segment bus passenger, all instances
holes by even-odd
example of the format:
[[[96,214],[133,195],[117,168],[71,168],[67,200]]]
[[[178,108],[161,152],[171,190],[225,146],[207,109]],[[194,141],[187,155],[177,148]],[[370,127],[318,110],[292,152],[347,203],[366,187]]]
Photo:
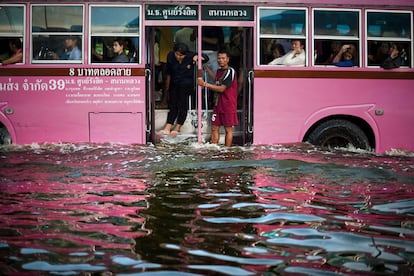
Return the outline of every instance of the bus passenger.
[[[401,47],[401,46],[396,43],[392,43],[392,44],[389,50],[389,56],[381,63],[381,67],[385,69],[389,69],[398,68],[401,66],[402,62],[401,54],[403,51]]]
[[[346,44],[341,47],[341,49],[337,54],[333,60],[332,64],[338,67],[353,67],[356,59],[356,48],[354,45],[350,44]]]
[[[382,41],[377,49],[373,49],[374,52],[375,50],[375,54],[368,54],[368,65],[381,65],[384,60],[388,57],[390,49],[390,43],[385,41]]]
[[[215,92],[214,97],[215,97],[212,117],[211,130],[211,143],[216,144],[219,142],[220,134],[220,126],[224,126],[225,132],[225,146],[232,146],[233,134],[233,126],[238,125],[237,106],[238,83],[235,69],[229,66],[230,54],[225,50],[219,50],[217,56],[217,62],[220,67],[215,73],[206,65],[203,66],[211,78],[215,79],[215,84],[211,84],[200,78],[198,78],[198,85],[206,87]]]
[[[340,51],[341,47],[341,42],[337,40],[332,40],[330,44],[330,52],[326,55],[321,56],[320,58],[318,57],[317,63],[320,64],[326,65],[330,65],[332,64],[335,57]]]
[[[306,54],[304,48],[304,41],[300,39],[293,39],[291,43],[291,51],[284,55],[275,59],[269,63],[267,64],[271,65],[275,65],[296,66],[305,66]]]
[[[118,38],[117,38],[113,40],[113,49],[114,57],[112,58],[112,62],[119,63],[127,63],[129,62],[129,58],[128,57],[125,53],[124,48],[125,44],[125,40]]]
[[[19,38],[17,38],[9,41],[9,47],[12,54],[9,58],[6,59],[1,61],[2,65],[5,65],[18,63],[22,62],[23,58],[22,42],[21,41]]]
[[[65,50],[61,56],[54,52],[50,52],[48,53],[53,59],[70,60],[81,60],[82,56],[82,53],[77,44],[78,44],[78,37],[74,36],[70,36],[66,37],[64,42],[65,46]]]
[[[158,135],[167,135],[173,138],[177,136],[180,132],[181,127],[185,122],[189,108],[188,103],[189,96],[193,96],[194,90],[195,66],[197,59],[197,54],[189,51],[187,45],[182,43],[176,43],[172,52],[171,50],[167,56],[165,87],[164,91],[168,93],[168,103],[169,111],[167,117],[166,123],[163,129],[157,132]],[[174,128],[172,127],[176,121]]]
[[[273,59],[271,60],[284,56],[286,54],[284,48],[282,44],[278,43],[273,43],[271,47],[271,52]]]

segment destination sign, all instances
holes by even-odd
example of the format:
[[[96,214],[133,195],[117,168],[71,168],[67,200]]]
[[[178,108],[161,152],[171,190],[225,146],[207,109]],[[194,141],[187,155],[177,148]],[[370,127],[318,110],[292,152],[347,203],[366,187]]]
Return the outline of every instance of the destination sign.
[[[146,20],[198,20],[198,6],[194,5],[147,5],[145,11],[145,16]]]
[[[254,21],[254,11],[253,6],[226,6],[218,5],[214,6],[210,5],[208,6],[202,6],[201,16],[203,20],[213,20],[236,21]]]

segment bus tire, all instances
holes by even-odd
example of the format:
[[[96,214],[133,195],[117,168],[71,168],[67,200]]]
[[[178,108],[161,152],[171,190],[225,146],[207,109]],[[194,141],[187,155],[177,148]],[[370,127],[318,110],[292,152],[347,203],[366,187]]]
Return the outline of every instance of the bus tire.
[[[349,121],[340,119],[334,119],[322,123],[313,130],[308,137],[308,142],[315,145],[325,147],[347,147],[351,145],[356,148],[366,150],[371,150],[369,140],[367,136],[361,128],[357,125]]]
[[[9,133],[5,127],[4,126],[0,126],[0,145],[7,145],[11,144],[11,138]]]

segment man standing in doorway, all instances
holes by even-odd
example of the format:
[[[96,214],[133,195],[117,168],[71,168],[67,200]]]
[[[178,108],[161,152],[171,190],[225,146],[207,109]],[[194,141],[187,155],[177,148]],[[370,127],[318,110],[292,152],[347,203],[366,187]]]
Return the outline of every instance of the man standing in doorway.
[[[224,126],[225,132],[225,146],[232,146],[233,134],[233,126],[238,125],[237,110],[237,78],[235,69],[229,66],[229,54],[226,50],[222,49],[217,52],[217,62],[220,67],[215,74],[207,65],[204,65],[204,70],[206,70],[210,77],[215,80],[215,84],[211,84],[200,78],[198,78],[198,85],[206,87],[214,92],[214,103],[211,127],[211,142],[216,145],[219,141],[220,135],[220,126]]]

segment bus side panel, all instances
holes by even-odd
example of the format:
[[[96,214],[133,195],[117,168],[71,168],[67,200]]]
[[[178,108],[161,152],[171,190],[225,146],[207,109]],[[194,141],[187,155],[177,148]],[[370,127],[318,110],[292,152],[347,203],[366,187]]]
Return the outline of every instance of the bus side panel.
[[[2,88],[0,101],[6,103],[0,110],[13,126],[14,132],[10,135],[17,138],[11,142],[18,144],[26,144],[36,142],[97,142],[145,143],[145,116],[146,112],[145,89],[145,77],[65,77],[61,76],[51,77],[33,76],[35,77],[1,77],[0,84],[11,83],[10,90]]]
[[[412,104],[414,100],[414,94],[411,90],[414,84],[414,80],[388,79],[328,79],[306,78],[256,78],[254,90],[254,144],[286,143],[301,142],[306,132],[315,122],[328,116],[343,115],[355,116],[362,119],[370,125],[375,136],[377,152],[383,152],[393,148],[410,150],[414,150],[414,128],[411,127],[414,120],[414,112],[412,112]],[[376,113],[384,113],[377,116]]]
[[[103,113],[89,113],[90,127],[90,142],[99,143],[111,141],[118,141],[131,144],[142,144],[146,142],[142,132],[144,128],[143,123],[143,114],[141,113],[115,112],[117,113],[109,112]]]

